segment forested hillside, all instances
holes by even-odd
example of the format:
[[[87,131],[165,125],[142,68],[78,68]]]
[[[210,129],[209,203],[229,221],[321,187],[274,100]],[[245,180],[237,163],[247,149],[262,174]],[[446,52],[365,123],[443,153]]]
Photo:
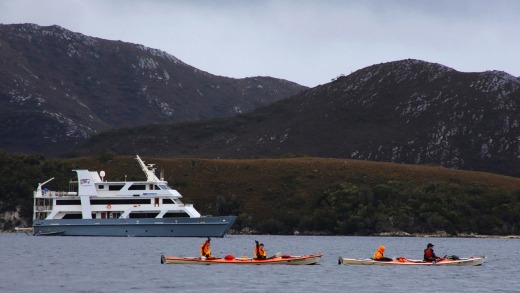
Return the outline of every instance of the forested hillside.
[[[194,205],[203,215],[238,215],[239,219],[233,229],[240,232],[251,232],[273,234],[291,234],[296,233],[347,235],[370,235],[385,232],[429,233],[444,231],[453,235],[468,233],[500,235],[519,234],[517,225],[520,221],[520,179],[487,173],[460,171],[434,166],[409,165],[352,160],[301,157],[280,159],[233,160],[181,158],[144,158],[147,163],[155,163],[164,171],[166,180],[184,195],[183,201]],[[133,157],[115,157],[110,155],[62,160],[47,160],[39,156],[13,155],[0,151],[0,213],[4,216],[0,223],[6,230],[29,222],[32,214],[32,192],[39,182],[56,177],[47,187],[56,190],[67,190],[69,180],[76,180],[75,175],[71,170],[75,168],[106,171],[106,180],[145,179]],[[17,210],[22,220],[6,219],[5,214]]]

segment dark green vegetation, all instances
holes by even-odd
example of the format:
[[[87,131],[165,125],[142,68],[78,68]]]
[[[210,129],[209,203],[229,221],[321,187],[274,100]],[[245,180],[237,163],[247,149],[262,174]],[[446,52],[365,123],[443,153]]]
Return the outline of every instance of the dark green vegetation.
[[[441,230],[450,234],[471,233],[498,235],[519,234],[516,227],[520,220],[520,179],[486,173],[453,170],[435,166],[424,166],[337,159],[329,159],[301,157],[297,158],[238,160],[196,159],[182,158],[144,158],[147,163],[156,163],[159,168],[164,170],[165,179],[184,196],[184,202],[193,204],[202,214],[223,215],[235,214],[240,217],[233,229],[240,231],[246,228],[259,233],[279,234],[308,233],[350,235],[367,235],[384,232],[432,233]],[[54,190],[67,190],[69,179],[75,180],[73,169],[105,170],[107,180],[128,180],[144,180],[144,175],[132,157],[115,157],[108,154],[92,158],[81,158],[61,160],[46,160],[40,156],[11,155],[0,151],[0,212],[11,211],[18,207],[22,217],[30,219],[32,211],[32,192],[39,182],[56,177],[47,187]],[[4,221],[7,230],[18,223]]]

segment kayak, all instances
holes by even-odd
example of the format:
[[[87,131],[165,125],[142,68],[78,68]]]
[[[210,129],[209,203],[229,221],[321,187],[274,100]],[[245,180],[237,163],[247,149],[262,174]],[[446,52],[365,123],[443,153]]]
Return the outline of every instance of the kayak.
[[[281,264],[288,265],[312,265],[316,264],[320,261],[322,254],[314,254],[310,255],[297,256],[285,255],[279,255],[261,260],[245,257],[234,258],[231,254],[223,258],[213,258],[179,257],[161,255],[161,264],[200,264],[204,265],[219,264],[235,264],[244,265],[248,264],[253,265]]]
[[[432,266],[478,266],[483,264],[485,260],[485,256],[480,256],[478,257],[470,257],[466,258],[450,259],[446,258],[435,262],[428,262],[421,260],[406,259],[401,257],[397,259],[390,261],[376,261],[372,259],[368,258],[346,258],[340,257],[337,264],[350,265],[377,265],[381,266],[394,265],[409,265]]]
[[[405,258],[388,261],[376,261],[372,259],[368,258],[346,258],[340,257],[337,264],[350,265],[377,265],[381,266],[394,265],[410,265],[433,266],[478,266],[483,264],[485,260],[484,256],[479,257],[474,257],[455,259],[444,259],[434,262],[427,262],[422,260],[404,259]]]

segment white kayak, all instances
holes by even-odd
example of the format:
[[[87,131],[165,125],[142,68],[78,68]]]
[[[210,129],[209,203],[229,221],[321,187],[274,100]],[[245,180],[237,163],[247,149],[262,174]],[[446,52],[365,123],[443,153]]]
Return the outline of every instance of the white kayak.
[[[453,259],[446,258],[435,262],[428,262],[421,260],[417,260],[401,258],[395,259],[391,261],[378,261],[368,258],[346,258],[340,257],[337,264],[348,265],[376,265],[380,266],[403,265],[436,266],[478,266],[483,264],[485,260],[485,256],[480,256],[478,257],[473,257]]]

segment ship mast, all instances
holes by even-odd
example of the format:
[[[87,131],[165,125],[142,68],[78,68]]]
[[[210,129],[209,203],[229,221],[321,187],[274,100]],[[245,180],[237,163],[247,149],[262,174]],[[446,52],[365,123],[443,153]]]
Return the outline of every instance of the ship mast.
[[[37,189],[37,194],[41,196],[42,196],[42,186],[51,181],[54,180],[54,177],[53,177],[48,180],[42,183],[39,183]]]
[[[153,166],[156,164],[150,164],[146,165],[142,159],[137,155],[136,156],[138,161],[144,173],[145,173],[147,177],[147,181],[149,181],[156,182],[161,181],[155,174],[155,169],[157,169]]]

